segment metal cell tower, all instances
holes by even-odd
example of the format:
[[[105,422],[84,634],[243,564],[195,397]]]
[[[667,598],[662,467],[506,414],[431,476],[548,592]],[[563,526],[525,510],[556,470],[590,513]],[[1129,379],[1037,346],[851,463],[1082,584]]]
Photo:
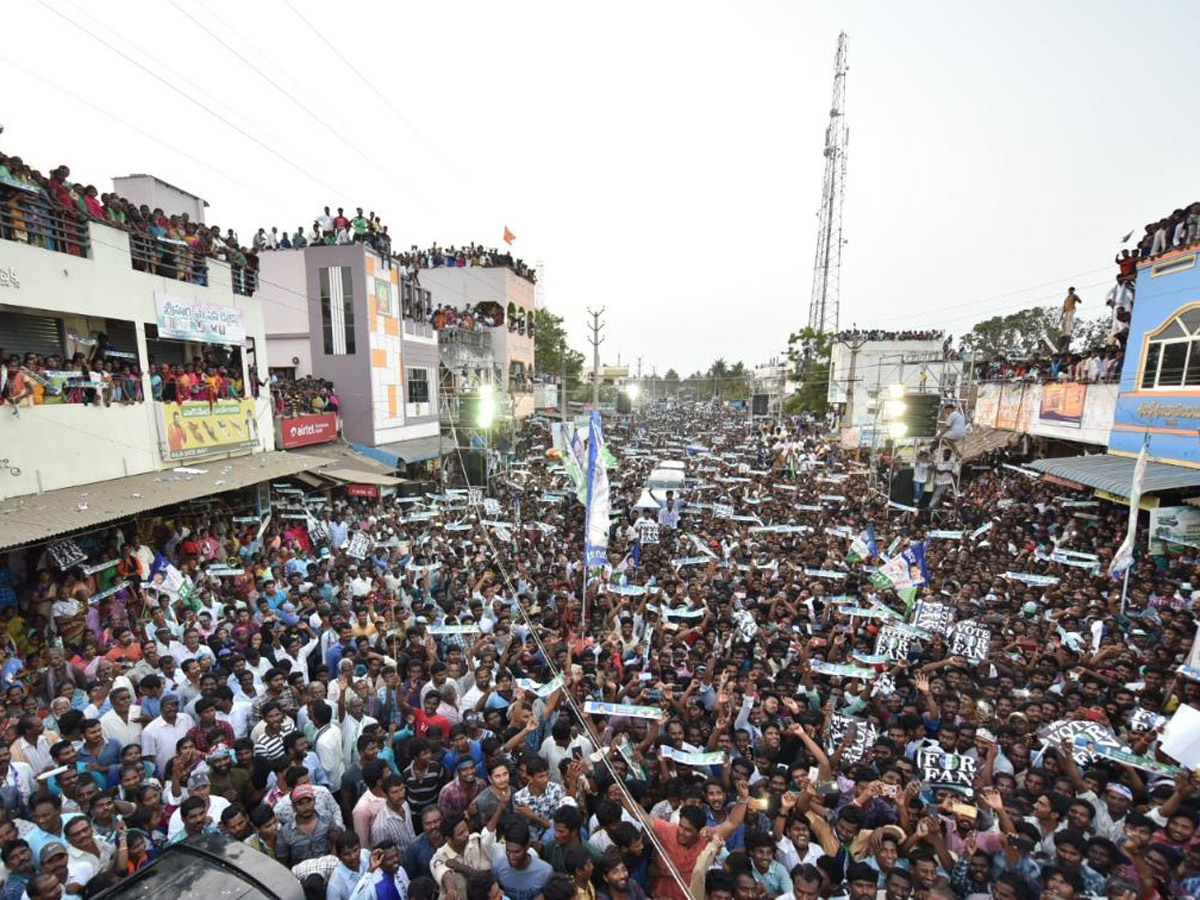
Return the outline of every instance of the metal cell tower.
[[[847,68],[847,35],[843,31],[838,37],[830,118],[825,135],[825,167],[809,316],[808,326],[817,331],[833,333],[838,330],[840,268],[842,244],[842,213],[846,172],[846,153],[849,133],[845,118],[845,88]]]

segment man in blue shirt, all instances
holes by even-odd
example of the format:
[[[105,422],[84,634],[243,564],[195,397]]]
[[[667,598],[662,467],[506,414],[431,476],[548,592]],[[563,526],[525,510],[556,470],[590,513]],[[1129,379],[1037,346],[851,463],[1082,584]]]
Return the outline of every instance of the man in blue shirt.
[[[340,862],[329,878],[326,896],[328,900],[348,900],[362,877],[367,873],[370,862],[370,853],[362,848],[360,840],[354,831],[348,830],[341,833],[335,843],[335,850]]]

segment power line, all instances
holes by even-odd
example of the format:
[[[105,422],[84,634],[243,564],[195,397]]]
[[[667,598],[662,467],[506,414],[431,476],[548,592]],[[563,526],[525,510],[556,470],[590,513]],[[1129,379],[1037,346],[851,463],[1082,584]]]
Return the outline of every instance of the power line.
[[[335,193],[344,196],[346,193],[303,168],[283,153],[277,151],[241,127],[166,79],[150,68],[99,36],[87,31],[82,25],[55,9],[43,0],[35,0],[39,5],[102,45],[191,103],[197,106],[235,131],[310,180]]]
[[[417,191],[395,177],[389,169],[379,164],[365,154],[358,146],[347,140],[343,134],[313,112],[309,106],[302,102],[244,55],[230,45],[202,22],[185,9],[175,0],[168,0],[171,6],[195,25],[277,91],[283,95],[309,117],[359,157],[427,206],[430,204]],[[228,22],[217,16],[228,28]]]

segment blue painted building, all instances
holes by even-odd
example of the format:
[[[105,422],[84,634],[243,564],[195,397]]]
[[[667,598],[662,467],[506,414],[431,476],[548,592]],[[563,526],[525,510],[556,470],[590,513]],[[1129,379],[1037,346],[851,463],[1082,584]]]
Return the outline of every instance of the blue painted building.
[[[1136,457],[1148,435],[1150,456],[1153,460],[1200,469],[1200,271],[1197,248],[1175,251],[1146,262],[1139,267],[1129,335],[1112,430],[1109,439],[1109,454]]]
[[[1129,497],[1135,462],[1147,438],[1149,460],[1143,484],[1143,495],[1173,494],[1182,499],[1200,492],[1200,268],[1197,264],[1200,248],[1194,245],[1150,259],[1139,265],[1131,323],[1106,455],[1036,460],[1030,465],[1063,483],[1084,487],[1092,487],[1118,497]]]

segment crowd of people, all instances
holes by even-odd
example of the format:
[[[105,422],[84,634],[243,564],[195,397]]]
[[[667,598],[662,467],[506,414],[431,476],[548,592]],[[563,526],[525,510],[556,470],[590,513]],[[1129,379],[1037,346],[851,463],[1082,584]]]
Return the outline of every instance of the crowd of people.
[[[1197,714],[1200,688],[1189,662],[1200,561],[1189,547],[1160,545],[1157,556],[1138,552],[1126,596],[1104,572],[1126,529],[1127,510],[996,464],[969,466],[943,506],[939,532],[882,498],[863,464],[799,420],[763,434],[729,411],[685,405],[608,425],[610,528],[606,566],[583,569],[584,508],[551,447],[550,427],[531,424],[515,446],[519,469],[491,484],[486,514],[450,482],[422,498],[285,497],[308,512],[260,521],[217,503],[10,554],[0,569],[0,672],[5,733],[0,748],[2,896],[89,896],[149,864],[175,841],[217,831],[290,867],[310,897],[474,900],[869,898],[1169,898],[1194,896],[1200,885],[1200,779],[1166,753],[1162,722]],[[643,495],[647,473],[662,458],[688,461],[683,495]]]
[[[277,417],[288,417],[311,414],[338,413],[340,406],[340,401],[333,382],[310,375],[296,379],[273,373],[270,378],[270,388]]]
[[[833,337],[836,342],[856,343],[865,341],[876,342],[911,341],[942,341],[945,337],[945,332],[941,330],[905,330],[861,329],[853,328],[839,332]]]
[[[1200,202],[1195,202],[1185,207],[1176,209],[1169,215],[1156,222],[1149,223],[1144,228],[1144,232],[1136,246],[1136,259],[1142,260],[1159,256],[1169,251],[1200,244]]]
[[[53,169],[48,176],[24,163],[20,157],[0,154],[0,238],[78,256],[88,255],[88,235],[82,224],[91,220],[128,232],[133,268],[168,278],[204,285],[208,278],[206,259],[219,259],[230,263],[234,291],[251,297],[257,287],[258,261],[256,251],[241,247],[232,228],[222,235],[219,226],[193,222],[187,213],[169,216],[161,209],[133,203],[115,193],[100,193],[94,185],[71,181],[69,168],[63,164]]]
[[[1119,381],[1124,356],[1123,348],[1110,345],[1093,348],[1085,353],[1062,352],[1045,355],[1035,354],[1023,359],[1008,358],[1001,354],[980,365],[978,375],[982,381],[1023,381],[1044,383],[1057,382],[1096,383]]]
[[[436,244],[422,250],[416,244],[406,251],[394,253],[388,228],[373,210],[364,214],[363,208],[356,208],[354,216],[347,215],[345,208],[338,207],[334,215],[328,205],[307,230],[301,225],[290,235],[286,228],[281,232],[277,226],[259,228],[251,242],[255,252],[290,249],[301,249],[311,246],[362,243],[372,248],[390,265],[394,262],[399,265],[404,276],[419,279],[419,270],[446,267],[507,267],[531,282],[536,282],[536,270],[509,252],[472,243],[464,247],[442,247]]]

